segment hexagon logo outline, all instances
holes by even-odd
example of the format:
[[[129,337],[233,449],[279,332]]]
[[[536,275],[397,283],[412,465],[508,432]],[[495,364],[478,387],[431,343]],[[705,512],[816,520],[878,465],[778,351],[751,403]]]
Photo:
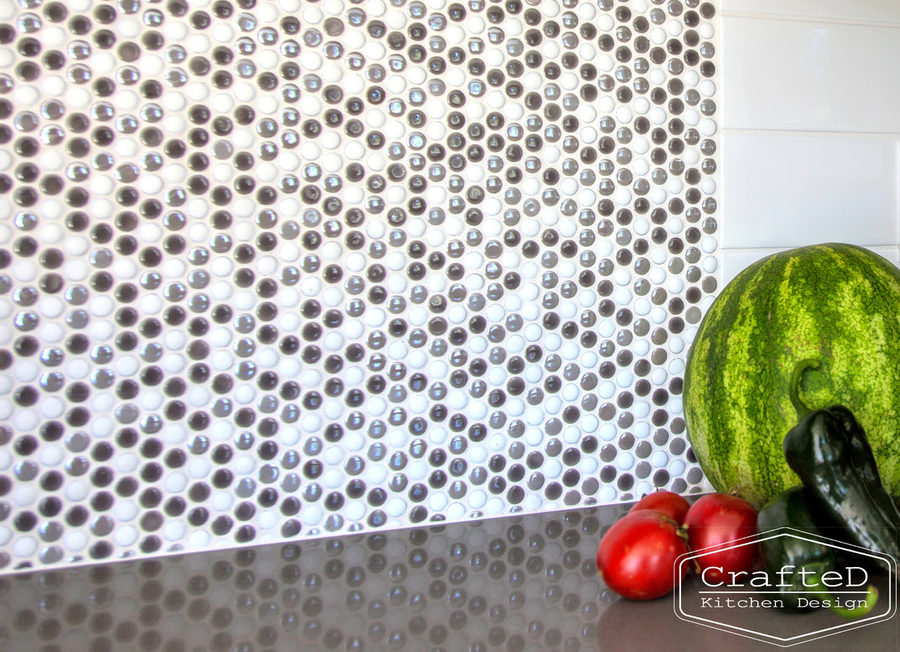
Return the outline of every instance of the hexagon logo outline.
[[[701,617],[684,611],[682,600],[683,582],[678,582],[673,597],[675,615],[681,620],[780,647],[790,647],[890,620],[897,612],[897,561],[891,555],[870,550],[838,540],[788,527],[780,527],[763,533],[740,538],[726,544],[719,544],[685,553],[678,557],[673,571],[677,581],[685,565],[695,559],[714,552],[719,552],[750,545],[777,538],[790,537],[827,546],[835,549],[870,558],[888,571],[887,590],[879,593],[886,596],[886,609],[882,612],[830,627],[787,637],[783,637]]]

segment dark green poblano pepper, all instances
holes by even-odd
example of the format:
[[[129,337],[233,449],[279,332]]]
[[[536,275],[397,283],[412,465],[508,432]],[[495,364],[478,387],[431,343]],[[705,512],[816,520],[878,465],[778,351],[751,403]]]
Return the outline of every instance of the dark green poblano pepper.
[[[872,498],[889,517],[896,523],[900,522],[900,512],[882,483],[874,456],[870,445],[863,429],[849,409],[843,406],[837,405],[829,408],[830,413],[837,418],[846,434],[850,447],[852,462],[860,477],[866,485]]]
[[[801,535],[816,533],[817,527],[806,491],[803,487],[794,487],[777,496],[758,513],[761,557],[764,561],[771,588],[779,592],[777,596],[786,608],[797,611],[811,610],[809,598],[814,597],[831,606],[832,610],[847,618],[858,618],[871,612],[879,596],[876,588],[869,586],[867,594],[859,606],[849,609],[839,606],[821,583],[822,576],[839,568],[833,548]],[[766,534],[782,528],[790,528],[795,536],[781,536],[766,538]]]
[[[797,385],[804,370],[817,365],[816,361],[802,361],[795,370],[791,397],[800,422],[788,432],[783,443],[787,463],[800,478],[811,502],[820,532],[872,551],[889,554],[900,561],[900,514],[883,485],[870,445],[862,428],[847,407],[838,406],[810,411],[802,404],[797,393]]]

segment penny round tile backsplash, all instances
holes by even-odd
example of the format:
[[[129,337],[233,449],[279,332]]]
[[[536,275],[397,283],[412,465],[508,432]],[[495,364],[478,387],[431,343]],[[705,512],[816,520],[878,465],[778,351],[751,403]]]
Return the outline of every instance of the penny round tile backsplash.
[[[717,10],[713,3],[690,0],[571,1],[241,0],[0,1],[0,565],[2,571],[456,521],[625,501],[660,487],[687,494],[708,488],[686,440],[680,395],[686,352],[704,311],[718,289]]]

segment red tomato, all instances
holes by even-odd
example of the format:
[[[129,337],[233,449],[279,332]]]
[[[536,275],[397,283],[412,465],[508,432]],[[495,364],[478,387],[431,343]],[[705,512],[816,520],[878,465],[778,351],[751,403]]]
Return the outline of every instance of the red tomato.
[[[643,510],[653,510],[661,512],[679,524],[683,523],[685,516],[689,509],[690,505],[681,495],[668,491],[662,490],[647,495],[635,504],[629,512],[633,512]]]
[[[725,494],[709,494],[696,501],[690,508],[683,524],[687,527],[688,543],[691,550],[695,551],[714,546],[722,547],[740,538],[755,535],[758,531],[756,510],[743,499]],[[754,543],[705,554],[695,559],[701,578],[712,582],[731,581],[731,572],[752,571],[759,552],[758,543]]]
[[[648,600],[660,597],[670,592],[681,582],[687,571],[687,564],[683,565],[680,574],[676,576],[675,562],[678,556],[687,552],[687,545],[679,534],[677,524],[661,513],[650,510],[641,510],[626,515],[612,526],[601,540],[597,553],[597,566],[605,583],[613,591],[626,598],[636,600]]]

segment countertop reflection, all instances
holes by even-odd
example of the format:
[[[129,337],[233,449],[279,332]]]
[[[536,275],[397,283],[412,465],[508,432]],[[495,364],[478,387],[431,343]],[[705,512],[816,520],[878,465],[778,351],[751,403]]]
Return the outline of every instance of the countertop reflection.
[[[776,649],[769,645],[676,619],[671,598],[641,604],[621,600],[602,585],[593,559],[601,535],[630,505],[540,514],[212,552],[13,575],[0,578],[0,649],[20,651],[131,650],[234,650],[243,652],[273,650],[565,650],[641,651],[666,649],[729,650]],[[867,650],[900,650],[897,619],[823,639],[799,648]],[[748,618],[766,618],[792,627],[799,617],[827,626],[829,613],[796,616],[769,611]]]

